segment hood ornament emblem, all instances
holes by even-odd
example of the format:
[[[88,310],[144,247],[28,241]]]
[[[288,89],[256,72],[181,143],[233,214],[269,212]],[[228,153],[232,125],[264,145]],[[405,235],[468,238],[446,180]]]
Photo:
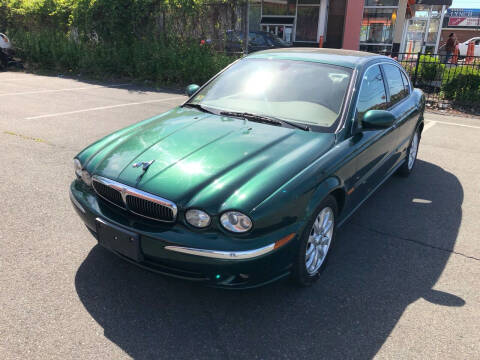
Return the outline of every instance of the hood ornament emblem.
[[[142,172],[137,179],[137,183],[139,182],[148,169],[154,162],[156,160],[150,160],[152,161],[144,162],[138,162],[133,164],[132,167],[135,168],[142,168]]]

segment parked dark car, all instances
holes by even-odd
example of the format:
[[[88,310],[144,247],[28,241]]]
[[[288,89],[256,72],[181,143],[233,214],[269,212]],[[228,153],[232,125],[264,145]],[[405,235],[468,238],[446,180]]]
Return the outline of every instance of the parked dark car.
[[[423,126],[425,99],[421,90],[413,88],[407,74],[398,62],[388,57],[355,51],[298,48],[271,50],[253,54],[239,60],[201,87],[192,84],[186,89],[190,99],[177,108],[109,135],[81,151],[74,159],[76,178],[70,187],[70,197],[78,214],[99,243],[116,254],[142,267],[164,274],[226,288],[259,286],[291,274],[299,284],[308,285],[315,281],[325,267],[330,248],[335,241],[335,231],[385,181],[393,174],[409,175],[414,168]]]
[[[293,46],[282,39],[275,35],[268,32],[256,31],[258,32],[249,32],[249,42],[248,51],[249,53],[264,50],[278,48],[287,48]],[[226,32],[226,43],[225,48],[227,52],[235,53],[236,52],[243,52],[243,45],[244,33],[240,31],[235,31],[231,30]]]

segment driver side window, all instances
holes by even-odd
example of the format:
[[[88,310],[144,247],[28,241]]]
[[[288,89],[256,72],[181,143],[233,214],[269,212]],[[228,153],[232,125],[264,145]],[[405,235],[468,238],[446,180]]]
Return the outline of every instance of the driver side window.
[[[361,122],[365,113],[371,110],[383,110],[387,108],[387,99],[384,81],[380,68],[377,64],[366,71],[363,77],[359,95],[358,96],[356,115],[356,124],[357,128],[361,128]]]

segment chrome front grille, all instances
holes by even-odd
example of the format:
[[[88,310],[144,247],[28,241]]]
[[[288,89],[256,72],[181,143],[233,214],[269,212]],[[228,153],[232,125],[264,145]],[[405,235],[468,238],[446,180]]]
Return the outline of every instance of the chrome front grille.
[[[125,205],[122,198],[121,192],[100,182],[96,181],[93,181],[93,186],[97,194],[103,198],[121,207],[125,207]]]
[[[155,195],[147,193],[131,187],[103,177],[97,176],[93,176],[93,187],[95,191],[100,197],[109,202],[138,215],[154,220],[166,222],[171,222],[175,221],[177,213],[177,206],[172,202]]]
[[[172,209],[145,199],[133,196],[128,195],[126,198],[127,207],[130,211],[143,216],[154,219],[164,219],[164,221],[173,221],[174,217]]]

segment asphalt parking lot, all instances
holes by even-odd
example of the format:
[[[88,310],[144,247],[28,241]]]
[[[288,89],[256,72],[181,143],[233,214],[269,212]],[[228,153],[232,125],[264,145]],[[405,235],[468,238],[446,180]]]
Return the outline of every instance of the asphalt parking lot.
[[[112,131],[170,109],[185,99],[183,95],[171,92],[150,91],[126,84],[102,84],[22,73],[2,72],[0,79],[0,359],[118,359],[122,358],[193,359],[367,359],[480,359],[480,120],[428,114],[415,172],[408,178],[393,177],[382,186],[339,231],[336,247],[321,281],[311,288],[297,289],[284,282],[249,291],[222,291],[163,277],[137,268],[100,248],[72,209],[67,189],[74,176],[72,158],[85,146]]]

